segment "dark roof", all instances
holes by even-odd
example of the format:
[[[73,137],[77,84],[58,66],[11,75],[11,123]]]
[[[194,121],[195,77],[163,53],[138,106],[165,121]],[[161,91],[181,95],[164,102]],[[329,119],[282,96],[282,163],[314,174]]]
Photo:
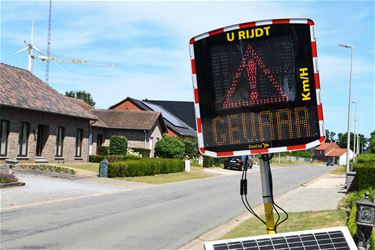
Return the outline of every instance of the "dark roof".
[[[126,98],[118,103],[109,107],[109,109],[114,109],[118,106],[127,101],[129,101],[133,103],[135,105],[142,110],[148,111],[152,110],[150,108],[143,104],[144,103],[140,100],[129,97]]]
[[[97,119],[94,115],[70,100],[45,83],[28,71],[23,69],[0,63],[0,105],[12,107],[21,108],[32,110],[59,114],[95,120]]]
[[[157,121],[159,121],[162,127],[162,131],[164,132],[166,131],[166,127],[160,113],[151,111],[141,111],[119,110],[106,110],[95,109],[91,110],[99,119],[99,121],[94,123],[93,126],[100,127],[108,127],[114,129],[122,129],[145,130],[151,130],[154,126]]]
[[[143,101],[143,103],[153,110],[161,113],[165,121],[168,128],[175,132],[179,135],[184,136],[196,136],[196,131],[177,117],[161,106],[145,101]]]
[[[110,109],[114,109],[118,106],[127,101],[131,102],[135,105],[142,110],[147,111],[154,111],[159,112],[161,113],[166,125],[169,129],[173,131],[177,134],[181,136],[196,136],[195,125],[195,121],[194,123],[194,127],[192,127],[187,124],[183,121],[177,116],[162,106],[155,103],[150,102],[147,100],[142,101],[140,100],[129,97],[127,97],[127,98],[116,104],[110,107]],[[193,110],[193,116],[195,116],[194,109]]]
[[[146,100],[148,99],[144,100],[143,101],[151,103],[158,105],[162,107],[168,111],[188,125],[195,130],[196,130],[195,112],[194,106],[194,102],[182,101],[172,101],[150,100]]]
[[[197,132],[191,128],[189,127],[183,127],[175,126],[170,122],[166,119],[164,119],[166,126],[171,130],[177,134],[183,136],[192,136],[196,137],[197,136]]]

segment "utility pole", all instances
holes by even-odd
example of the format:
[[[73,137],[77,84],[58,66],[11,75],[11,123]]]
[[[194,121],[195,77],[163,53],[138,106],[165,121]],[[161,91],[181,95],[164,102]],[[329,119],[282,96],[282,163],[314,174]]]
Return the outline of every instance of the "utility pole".
[[[355,108],[354,123],[354,139],[353,146],[354,158],[353,160],[355,161],[357,144],[356,126],[356,122],[357,108],[357,103],[354,101],[351,102],[354,104],[355,104]]]
[[[349,87],[349,91],[348,110],[347,131],[347,145],[346,164],[346,183],[348,187],[349,178],[348,180],[348,174],[350,171],[350,161],[349,157],[350,151],[350,122],[351,116],[350,118],[351,110],[351,95],[352,75],[352,65],[353,51],[353,47],[350,45],[343,44],[339,44],[339,46],[345,48],[349,48],[351,52],[350,68]]]

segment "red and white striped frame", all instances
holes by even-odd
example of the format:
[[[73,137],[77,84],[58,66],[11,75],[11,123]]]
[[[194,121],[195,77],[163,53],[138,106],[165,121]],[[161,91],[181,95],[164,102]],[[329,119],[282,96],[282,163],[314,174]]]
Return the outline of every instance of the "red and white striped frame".
[[[285,19],[265,20],[253,22],[249,22],[225,27],[201,34],[192,38],[189,44],[192,73],[192,80],[194,92],[194,101],[198,142],[199,150],[201,154],[214,157],[224,157],[248,155],[273,153],[289,151],[305,150],[319,145],[325,141],[322,102],[320,92],[320,88],[319,73],[317,59],[317,51],[314,27],[314,22],[310,19],[293,18],[291,19]],[[317,100],[317,107],[319,123],[320,139],[304,144],[291,146],[268,148],[235,151],[219,152],[209,151],[204,148],[204,143],[202,125],[200,114],[199,101],[196,71],[194,49],[194,43],[197,41],[207,37],[216,35],[224,32],[257,26],[270,25],[276,25],[279,24],[308,24],[310,27],[311,44],[314,70],[314,76]]]

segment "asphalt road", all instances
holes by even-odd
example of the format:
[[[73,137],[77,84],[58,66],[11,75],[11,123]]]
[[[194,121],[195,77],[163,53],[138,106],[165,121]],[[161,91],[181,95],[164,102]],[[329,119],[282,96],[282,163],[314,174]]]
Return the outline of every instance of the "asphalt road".
[[[175,249],[209,230],[225,223],[245,211],[239,197],[239,183],[240,175],[232,175],[146,188],[137,190],[81,199],[52,203],[25,208],[13,209],[1,213],[1,249],[13,248],[20,249],[153,249]],[[323,174],[333,168],[329,167],[289,167],[273,169],[273,178],[275,195],[283,193]],[[251,205],[261,204],[261,191],[259,171],[253,171],[248,176],[248,195]]]

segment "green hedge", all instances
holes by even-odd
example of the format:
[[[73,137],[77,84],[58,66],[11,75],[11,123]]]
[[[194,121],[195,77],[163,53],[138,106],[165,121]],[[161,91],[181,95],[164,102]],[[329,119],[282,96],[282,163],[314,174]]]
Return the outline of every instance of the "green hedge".
[[[375,154],[361,154],[356,157],[356,161],[353,165],[353,168],[356,173],[356,178],[358,186],[358,190],[360,190],[368,188],[375,188]]]
[[[152,158],[154,159],[144,159],[140,161],[131,160],[127,161],[110,163],[108,169],[108,177],[112,178],[115,177],[128,177],[141,176],[163,174],[181,172],[185,170],[184,162],[183,160],[171,159],[158,159]]]
[[[369,192],[369,198],[374,200],[375,196],[375,189],[370,189],[358,191],[359,192],[351,192],[346,198],[347,206],[351,209],[347,223],[347,226],[349,230],[355,241],[357,240],[357,226],[355,223],[357,209],[356,206],[356,201],[363,199],[364,197],[365,192]],[[371,243],[370,250],[375,250],[375,230],[373,230],[371,241]]]
[[[284,156],[294,156],[306,158],[311,158],[312,156],[312,154],[308,152],[304,151],[293,151],[291,152],[283,152],[279,155]]]
[[[207,167],[205,168],[212,167],[223,167],[224,165],[225,158],[216,158],[207,156],[203,156],[203,167]]]
[[[141,156],[142,154],[142,157],[148,158],[150,157],[151,151],[150,149],[142,148],[131,148],[134,152],[139,153]]]
[[[106,159],[110,162],[116,162],[128,160],[138,160],[143,158],[137,156],[131,155],[130,154],[125,156],[123,155],[90,155],[89,157],[89,161],[92,162],[100,162],[104,159]]]
[[[375,154],[361,154],[357,156],[355,160],[356,161],[355,164],[354,168],[355,168],[357,164],[357,166],[362,166],[375,167]]]
[[[127,149],[128,143],[127,139],[123,136],[119,136],[113,135],[110,139],[109,154],[112,155],[126,155],[127,153]]]
[[[357,183],[358,187],[358,190],[360,190],[372,187],[373,188],[375,188],[375,167],[360,166],[355,168],[356,174]]]

